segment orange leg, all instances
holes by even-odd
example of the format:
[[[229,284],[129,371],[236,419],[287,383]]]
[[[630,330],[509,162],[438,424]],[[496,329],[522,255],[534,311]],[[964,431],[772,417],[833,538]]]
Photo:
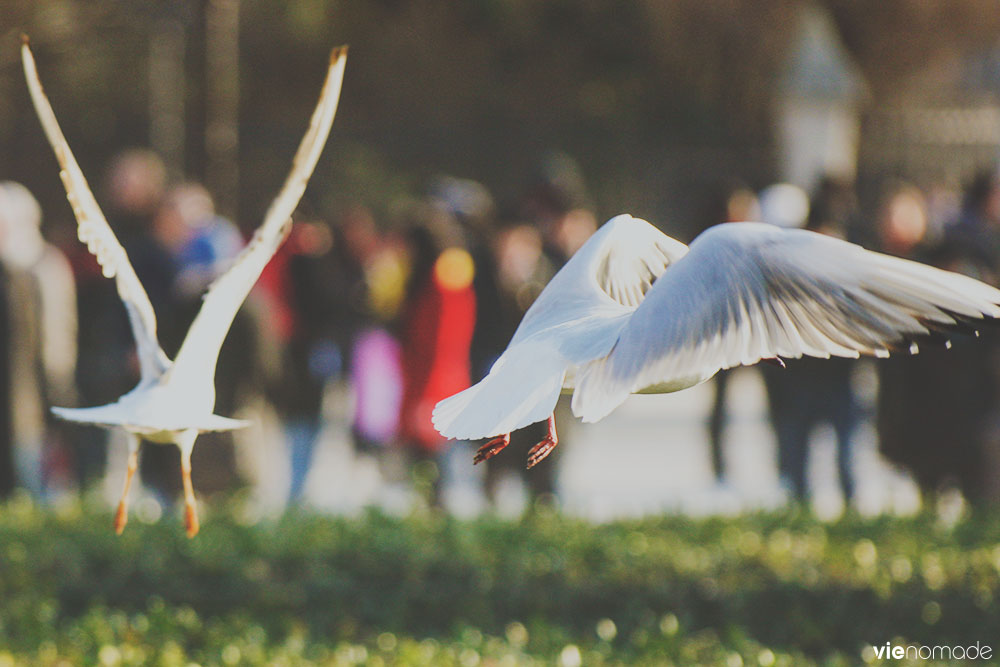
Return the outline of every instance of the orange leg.
[[[506,433],[492,439],[478,449],[474,457],[474,465],[491,458],[508,446],[510,442],[510,433]]]
[[[179,445],[181,449],[181,467],[185,504],[185,522],[186,532],[189,538],[193,538],[199,531],[200,527],[196,507],[196,502],[191,477],[191,463],[190,459],[197,433],[196,431],[188,431],[181,436],[183,440]]]
[[[132,480],[138,466],[139,438],[129,432],[128,437],[128,445],[129,451],[126,476],[122,494],[117,509],[114,521],[114,529],[116,533],[120,535],[123,531],[128,521],[128,496]]]
[[[548,432],[544,439],[531,448],[528,453],[527,466],[528,469],[532,468],[546,458],[558,444],[558,438],[555,425],[554,414],[548,418]]]

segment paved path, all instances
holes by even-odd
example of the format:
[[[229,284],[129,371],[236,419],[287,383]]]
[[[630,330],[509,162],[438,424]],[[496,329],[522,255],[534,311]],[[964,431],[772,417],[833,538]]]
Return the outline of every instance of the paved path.
[[[671,511],[694,515],[725,514],[780,506],[786,499],[775,470],[775,443],[766,415],[766,399],[760,377],[754,369],[741,369],[730,382],[726,459],[730,475],[726,485],[717,485],[711,473],[705,424],[713,389],[708,384],[667,396],[634,396],[609,417],[596,424],[560,425],[565,440],[558,477],[559,500],[566,513],[601,520]],[[307,486],[307,502],[318,509],[350,514],[374,503],[394,512],[406,512],[413,501],[412,492],[404,482],[386,482],[387,478],[402,477],[402,462],[380,464],[373,458],[354,455],[345,430],[343,393],[331,395],[330,425],[323,433]],[[882,512],[911,513],[918,509],[917,489],[909,477],[891,468],[877,453],[873,429],[867,424],[856,437],[854,464],[858,491],[857,506],[864,515]],[[268,513],[280,510],[288,483],[288,464],[280,449],[281,435],[273,419],[264,419],[243,450],[249,468],[259,471],[258,495],[261,508]],[[836,477],[833,431],[823,427],[814,434],[809,469],[815,510],[820,516],[835,517],[844,509]],[[473,515],[486,509],[480,486],[481,468],[471,466],[472,446],[461,444],[454,447],[446,463],[446,503],[457,515]],[[499,512],[516,516],[524,507],[525,493],[514,475],[500,485]],[[862,394],[873,395],[873,377],[863,372],[858,375]]]

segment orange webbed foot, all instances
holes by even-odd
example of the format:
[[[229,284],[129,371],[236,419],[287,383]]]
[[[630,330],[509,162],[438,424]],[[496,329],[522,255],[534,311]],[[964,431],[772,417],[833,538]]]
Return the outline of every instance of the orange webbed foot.
[[[558,443],[558,438],[553,414],[548,419],[548,432],[544,439],[539,442],[528,451],[527,468],[530,469],[542,461],[554,450]]]
[[[490,459],[504,449],[510,442],[510,432],[492,439],[478,449],[474,457],[474,465]]]

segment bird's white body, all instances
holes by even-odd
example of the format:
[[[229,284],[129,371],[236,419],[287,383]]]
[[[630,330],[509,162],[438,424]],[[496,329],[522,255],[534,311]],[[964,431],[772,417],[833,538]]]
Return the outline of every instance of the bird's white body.
[[[306,133],[295,156],[291,172],[255,234],[231,266],[210,287],[175,360],[171,361],[158,344],[154,310],[124,251],[108,225],[64,137],[40,82],[26,38],[21,53],[29,91],[43,128],[59,162],[61,177],[78,223],[78,235],[98,261],[106,277],[114,278],[119,296],[125,306],[135,340],[141,378],[136,387],[111,404],[86,408],[52,408],[54,414],[66,420],[122,429],[129,435],[128,473],[115,524],[119,533],[126,523],[126,496],[136,465],[140,439],[163,444],[175,444],[180,448],[189,535],[194,535],[198,529],[190,477],[190,458],[195,440],[200,432],[234,430],[249,423],[214,414],[215,396],[214,377],[219,352],[238,310],[267,264],[285,238],[294,212],[328,137],[338,105],[346,58],[346,48],[334,49],[320,97]]]
[[[498,436],[550,417],[561,391],[573,393],[572,411],[585,421],[598,421],[635,393],[670,393],[697,385],[724,369],[768,358],[886,356],[892,348],[916,352],[915,340],[986,318],[1000,318],[1000,290],[962,275],[869,251],[846,242],[804,230],[788,230],[758,223],[725,224],[709,229],[688,246],[668,237],[646,222],[624,214],[609,221],[558,272],[525,315],[512,340],[485,379],[470,388],[438,403],[432,417],[437,430],[449,438],[474,439]]]

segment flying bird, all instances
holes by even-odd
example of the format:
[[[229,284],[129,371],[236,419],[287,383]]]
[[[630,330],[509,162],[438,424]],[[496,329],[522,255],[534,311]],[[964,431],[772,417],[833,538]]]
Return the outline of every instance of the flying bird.
[[[505,350],[481,382],[436,404],[431,420],[445,437],[471,440],[490,438],[475,454],[476,464],[497,454],[509,443],[511,431],[548,419],[548,435],[528,452],[528,468],[545,458],[558,443],[553,411],[561,392],[572,393],[572,411],[585,422],[597,422],[615,409],[632,393],[669,393],[695,386],[723,369],[765,361],[782,365],[781,358],[886,356],[895,351],[915,353],[923,339],[946,341],[949,331],[974,331],[982,322],[1000,317],[1000,290],[966,276],[871,251],[850,243],[809,231],[748,222],[716,225],[698,236],[689,247],[669,237],[644,220],[621,214],[604,224],[556,274],[529,309]]]
[[[159,346],[154,310],[124,251],[104,217],[64,137],[40,83],[28,40],[23,38],[22,61],[32,101],[61,169],[60,175],[78,223],[78,236],[96,258],[106,277],[115,279],[118,295],[124,303],[136,343],[141,378],[136,387],[109,405],[76,409],[53,407],[53,413],[65,420],[123,429],[128,437],[128,461],[126,477],[113,528],[120,534],[126,525],[129,488],[138,463],[140,440],[179,446],[185,503],[186,532],[190,538],[197,534],[199,526],[190,474],[192,450],[199,433],[243,428],[249,423],[213,414],[215,399],[214,377],[218,354],[235,316],[261,272],[286,237],[295,210],[327,140],[338,105],[348,48],[334,48],[320,97],[306,133],[294,157],[292,169],[278,195],[269,208],[263,222],[231,267],[208,288],[201,308],[185,338],[175,360],[171,361]]]

